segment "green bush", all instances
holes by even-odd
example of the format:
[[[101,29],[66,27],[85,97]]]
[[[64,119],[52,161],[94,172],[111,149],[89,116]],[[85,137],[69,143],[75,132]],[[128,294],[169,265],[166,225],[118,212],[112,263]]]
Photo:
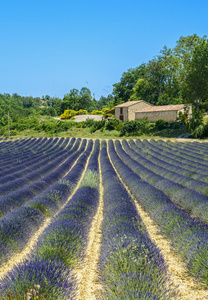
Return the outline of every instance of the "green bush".
[[[122,136],[137,135],[148,134],[149,132],[150,125],[148,120],[146,119],[142,120],[132,121],[127,121],[123,123],[123,125],[120,129],[120,135]]]
[[[105,124],[105,121],[94,121],[94,124],[93,125],[90,129],[90,133],[93,133],[98,130],[104,128]]]
[[[10,136],[14,136],[18,134],[19,132],[16,130],[10,130]]]
[[[121,120],[117,119],[110,119],[106,124],[106,129],[109,130],[117,130],[121,129],[122,125],[123,127],[123,122]]]
[[[192,132],[193,137],[196,138],[207,138],[208,136],[208,123],[204,124],[202,124],[196,127]]]
[[[93,120],[95,119],[87,118],[85,122],[85,126],[88,127],[92,127],[96,121]]]
[[[59,121],[56,125],[56,127],[55,132],[59,132],[66,131],[74,126],[74,123],[72,122]]]
[[[156,121],[155,124],[155,128],[158,130],[162,130],[168,128],[169,128],[170,124],[169,126],[169,123],[161,119],[160,119]]]
[[[180,124],[176,123],[173,124],[173,129],[179,129],[180,128]]]

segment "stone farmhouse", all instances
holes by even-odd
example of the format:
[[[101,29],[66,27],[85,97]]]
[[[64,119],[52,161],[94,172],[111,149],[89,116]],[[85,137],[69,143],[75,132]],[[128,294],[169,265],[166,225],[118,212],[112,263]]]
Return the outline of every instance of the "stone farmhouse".
[[[135,120],[135,112],[143,109],[149,107],[153,107],[153,105],[143,100],[140,100],[136,101],[129,101],[125,103],[115,106],[115,118],[119,119],[125,122],[125,121],[130,120]]]
[[[115,106],[115,117],[123,121],[132,120],[138,120],[142,119],[146,116],[148,118],[150,122],[154,122],[160,119],[163,119],[164,121],[171,122],[175,122],[180,112],[184,113],[185,111],[185,105],[183,104],[173,105],[155,106],[143,100],[139,100],[137,101],[131,101]],[[190,117],[192,113],[191,105],[189,105],[189,113],[188,111],[189,117]]]

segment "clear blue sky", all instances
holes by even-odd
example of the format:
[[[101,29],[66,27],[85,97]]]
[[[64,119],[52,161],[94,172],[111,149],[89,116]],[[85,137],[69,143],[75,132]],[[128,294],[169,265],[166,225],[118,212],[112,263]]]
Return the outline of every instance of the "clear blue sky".
[[[106,96],[112,92],[114,83],[119,82],[123,72],[130,68],[134,68],[158,55],[163,46],[174,47],[180,36],[187,36],[195,33],[201,37],[208,33],[208,0],[202,0],[156,0],[125,0],[86,1],[80,0],[11,0],[0,0],[0,93],[17,93],[23,96],[36,96],[48,95],[61,98],[73,88],[81,89],[83,87],[88,87],[98,100],[102,94]]]

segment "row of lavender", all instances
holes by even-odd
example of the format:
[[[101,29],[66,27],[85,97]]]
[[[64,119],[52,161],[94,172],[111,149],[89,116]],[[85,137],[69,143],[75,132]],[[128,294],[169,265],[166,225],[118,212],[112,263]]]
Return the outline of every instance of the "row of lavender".
[[[50,224],[38,239],[38,242],[31,254],[23,263],[16,267],[5,277],[1,281],[1,287],[0,292],[3,299],[7,299],[11,295],[12,299],[41,299],[76,299],[77,280],[72,273],[75,267],[83,263],[85,251],[87,244],[87,239],[92,220],[97,210],[99,202],[99,171],[98,167],[99,141],[94,142],[94,148],[91,156],[92,146],[92,141],[90,141],[90,145],[75,166],[71,173],[77,174],[82,172],[84,167],[89,159],[86,171],[80,185],[74,194],[59,213],[53,218]],[[72,175],[67,177],[59,185],[59,190],[61,189],[69,197],[70,193],[70,186],[68,183],[74,181]]]
[[[172,299],[176,294],[174,290],[170,290],[171,283],[167,275],[167,267],[159,250],[150,239],[141,218],[138,214],[134,201],[127,191],[122,183],[119,179],[110,161],[107,153],[106,142],[103,140],[101,152],[101,168],[103,187],[104,190],[103,195],[104,207],[103,212],[102,235],[102,243],[99,262],[100,281],[103,287],[103,299]],[[114,164],[116,164],[117,158],[113,156],[110,148],[109,151]],[[128,178],[129,173],[125,174]]]
[[[59,152],[63,152],[64,148],[68,145],[69,139],[65,139],[61,138],[61,139],[57,141],[57,139],[48,140],[46,143],[50,142],[50,144],[45,147],[44,148],[42,144],[42,147],[38,147],[39,141],[35,141],[37,142],[37,146],[34,146],[35,150],[30,149],[29,154],[27,154],[23,151],[20,151],[19,154],[15,154],[13,160],[12,158],[4,159],[4,160],[0,165],[0,175],[1,177],[24,169],[32,166],[36,163],[39,162],[44,161],[47,157]]]
[[[173,142],[169,141],[170,142],[164,142],[163,140],[159,140],[157,141],[152,139],[151,141],[150,139],[150,143],[157,144],[157,147],[163,147],[163,148],[168,150],[173,151],[178,154],[185,159],[189,159],[195,161],[201,161],[201,163],[203,163],[207,162],[208,158],[207,152],[208,148],[208,144],[207,143],[191,142],[184,143],[186,142],[181,143],[177,142]],[[144,140],[145,143],[148,140]]]
[[[141,165],[142,157],[136,157],[136,152],[130,150],[126,140],[122,144],[118,141],[115,142],[116,146],[116,151],[113,141],[109,141],[109,152],[113,162],[117,170],[124,182],[129,188],[131,192],[140,204],[149,214],[154,221],[159,227],[161,231],[171,242],[174,248],[183,259],[186,264],[188,269],[193,276],[202,283],[207,286],[208,271],[206,258],[208,254],[208,226],[193,217],[187,212],[172,201],[178,197],[178,202],[182,196],[184,202],[190,202],[190,206],[195,204],[197,200],[197,195],[192,191],[185,190],[183,195],[183,189],[180,189],[180,185],[175,186],[161,176],[155,174],[150,170]],[[207,205],[203,194],[198,194],[198,202],[202,201],[201,205]],[[171,199],[168,195],[168,189],[174,195]],[[123,150],[125,149],[129,154],[131,153],[132,158]],[[192,201],[191,192],[193,196],[193,200]]]
[[[55,183],[58,179],[62,178],[72,165],[74,162],[84,149],[86,142],[80,147],[81,138],[76,140],[72,139],[63,153],[57,149],[57,153],[46,159],[46,164],[38,163],[19,172],[15,172],[11,175],[3,176],[0,180],[9,180],[0,185],[0,189],[2,196],[0,199],[0,216],[2,216],[14,209],[15,207],[20,206],[24,203],[33,198],[40,193],[47,189],[51,185]],[[25,176],[25,170],[28,169],[29,174]],[[14,179],[10,180],[13,175]],[[18,175],[23,177],[18,178]],[[80,148],[78,152],[79,146]]]
[[[115,168],[125,184],[137,200],[149,214],[162,231],[171,241],[176,250],[183,258],[192,274],[207,286],[207,271],[206,259],[208,246],[207,242],[208,226],[194,219],[185,211],[186,207],[180,208],[174,202],[174,197],[179,199],[181,194],[185,204],[191,202],[191,194],[205,205],[207,200],[206,196],[183,186],[159,175],[151,171],[152,163],[142,155],[138,156],[141,148],[133,142],[122,141],[122,143],[109,141],[108,146],[109,156],[113,164],[109,161],[106,142],[102,142],[102,147],[100,159],[102,179],[104,191],[103,197],[104,203],[104,220],[102,226],[102,243],[99,264],[99,277],[103,287],[103,299],[169,299],[175,295],[167,288],[170,284],[166,273],[167,268],[159,251],[149,238],[142,221],[138,214],[133,200],[129,195],[115,172]],[[2,242],[0,246],[0,263],[7,261],[16,251],[20,251],[25,247],[27,239],[31,237],[43,223],[47,215],[54,216],[49,226],[39,238],[38,243],[30,257],[22,264],[15,268],[0,282],[2,299],[11,299],[9,295],[16,299],[30,299],[35,295],[42,295],[42,299],[76,299],[77,279],[72,275],[75,267],[84,262],[84,255],[87,244],[87,238],[93,217],[96,212],[99,200],[99,169],[98,165],[99,141],[93,142],[79,139],[71,145],[69,157],[58,167],[40,180],[28,185],[23,189],[15,191],[11,201],[18,203],[20,198],[23,206],[4,216],[0,221],[0,235]],[[81,184],[75,194],[68,201],[84,170],[88,159],[88,167]],[[9,200],[4,195],[1,199],[3,208]],[[64,203],[68,204],[56,215]]]
[[[69,196],[73,191],[76,186],[77,182],[81,176],[85,166],[87,158],[89,156],[93,146],[93,140],[89,141],[86,150],[85,149],[87,141],[83,140],[80,149],[68,158],[65,163],[60,166],[56,171],[49,174],[48,182],[51,183],[47,188],[44,183],[39,182],[21,191],[13,196],[12,201],[19,204],[20,198],[23,203],[20,207],[15,209],[0,219],[0,264],[2,264],[9,260],[11,256],[25,248],[26,243],[40,227],[48,215],[53,216],[67,200]],[[60,174],[64,174],[66,171],[67,174],[59,180]],[[2,204],[2,208],[5,204],[7,199],[3,199],[6,201]],[[36,194],[36,197],[31,198],[31,194],[35,196]]]
[[[39,238],[36,246],[29,257],[21,264],[17,266],[0,281],[2,299],[33,299],[34,296],[38,299],[76,299],[76,293],[79,283],[73,273],[74,268],[84,263],[84,258],[88,235],[92,220],[97,210],[99,199],[99,166],[98,162],[99,148],[99,141],[95,142],[93,151],[90,156],[93,144],[91,140],[86,150],[69,173],[58,183],[53,186],[53,198],[47,194],[42,198],[33,202],[46,205],[49,210],[55,214],[54,207],[55,199],[63,202],[65,198],[71,196],[71,188],[78,173],[82,173],[89,156],[88,167],[78,189],[60,212],[52,219],[50,224]],[[158,249],[149,238],[142,221],[137,212],[134,201],[130,196],[119,179],[108,157],[106,143],[102,141],[102,148],[100,158],[101,171],[103,187],[104,212],[104,220],[102,224],[102,243],[99,264],[100,281],[103,287],[102,293],[103,299],[163,299],[170,299],[176,295],[174,291],[169,289],[171,284],[167,276],[167,267]],[[19,210],[19,215],[23,214]]]
[[[15,179],[0,185],[0,190],[4,196],[0,197],[0,215],[2,216],[13,210],[15,208],[22,205],[36,196],[48,188],[53,184],[59,179],[61,179],[70,168],[81,153],[85,147],[86,141],[83,141],[81,148],[80,145],[81,139],[77,140],[75,144],[73,139],[68,146],[68,150],[60,155],[60,158],[58,153],[56,154],[57,158],[53,157],[54,161],[49,158],[47,160],[48,164],[47,164],[41,168],[41,165],[39,165],[39,169],[33,172],[32,172],[30,167],[30,173],[24,177],[24,170],[16,173],[16,174],[22,173],[22,178]],[[74,146],[70,151],[69,149],[74,145]],[[2,178],[10,177],[9,175]],[[35,169],[35,166],[32,167]],[[80,148],[78,152],[79,146]]]
[[[173,164],[167,163],[162,161],[162,155],[160,160],[159,155],[153,157],[148,148],[148,153],[145,154],[145,150],[141,149],[142,148],[137,147],[136,151],[137,151],[141,158],[149,169],[154,170],[155,173],[160,174],[164,177],[170,179],[175,182],[181,184],[186,187],[191,188],[201,193],[207,194],[208,192],[208,183],[201,181],[201,179],[194,179],[190,177],[192,172],[190,169],[185,171],[186,170],[183,170],[184,174],[180,174],[180,172],[182,168],[180,167],[175,168],[175,171],[170,170]],[[204,170],[204,174],[206,174],[207,170],[207,166]],[[201,175],[201,177],[203,177],[207,179],[207,176]],[[195,173],[199,170],[195,167]],[[137,143],[139,142],[138,140]]]
[[[7,165],[7,167],[8,167],[13,164],[18,164],[20,159],[25,160],[32,157],[35,154],[41,153],[41,152],[46,150],[46,151],[51,148],[57,143],[58,139],[54,139],[52,138],[48,139],[44,138],[46,139],[34,139],[18,140],[13,142],[12,141],[10,145],[7,145],[7,143],[2,143],[2,146],[0,150],[0,160],[1,168],[2,168]]]
[[[71,152],[69,152],[72,147],[74,143],[74,140],[71,141],[64,151],[60,151],[59,147],[52,153],[47,152],[47,156],[42,154],[39,158],[32,159],[27,163],[21,164],[20,166],[12,168],[6,170],[0,174],[0,196],[8,194],[10,190],[14,191],[15,190],[20,189],[24,186],[41,178],[62,164],[71,153],[76,151],[78,146],[74,148]]]
[[[200,154],[202,157],[195,162],[194,163],[193,156],[188,159],[188,154],[184,157],[174,146],[171,148],[166,146],[166,143],[164,146],[153,140],[150,142],[146,140],[142,141],[138,140],[136,142],[139,149],[143,155],[149,155],[150,159],[157,164],[171,170],[183,175],[206,182],[207,182],[207,159],[204,154]],[[192,152],[196,156],[200,150],[196,147],[195,151],[197,151],[196,153]]]
[[[164,168],[152,163],[150,157],[145,158],[138,149],[133,141],[129,141],[129,144],[125,139],[122,142],[123,149],[121,146],[120,142],[116,140],[116,145],[121,154],[126,160],[129,167],[144,180],[163,192],[167,196],[177,205],[188,212],[196,218],[208,224],[208,196],[201,193],[196,190],[203,189],[205,184],[205,189],[207,189],[207,185],[203,182],[194,180],[194,179],[171,172],[171,173]],[[168,174],[168,172],[169,176],[164,176]]]

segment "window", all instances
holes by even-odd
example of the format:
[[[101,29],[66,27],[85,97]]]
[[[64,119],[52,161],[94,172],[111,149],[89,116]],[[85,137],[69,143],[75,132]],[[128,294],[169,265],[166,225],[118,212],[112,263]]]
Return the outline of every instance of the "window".
[[[123,108],[120,108],[120,113],[122,116],[123,112]]]

